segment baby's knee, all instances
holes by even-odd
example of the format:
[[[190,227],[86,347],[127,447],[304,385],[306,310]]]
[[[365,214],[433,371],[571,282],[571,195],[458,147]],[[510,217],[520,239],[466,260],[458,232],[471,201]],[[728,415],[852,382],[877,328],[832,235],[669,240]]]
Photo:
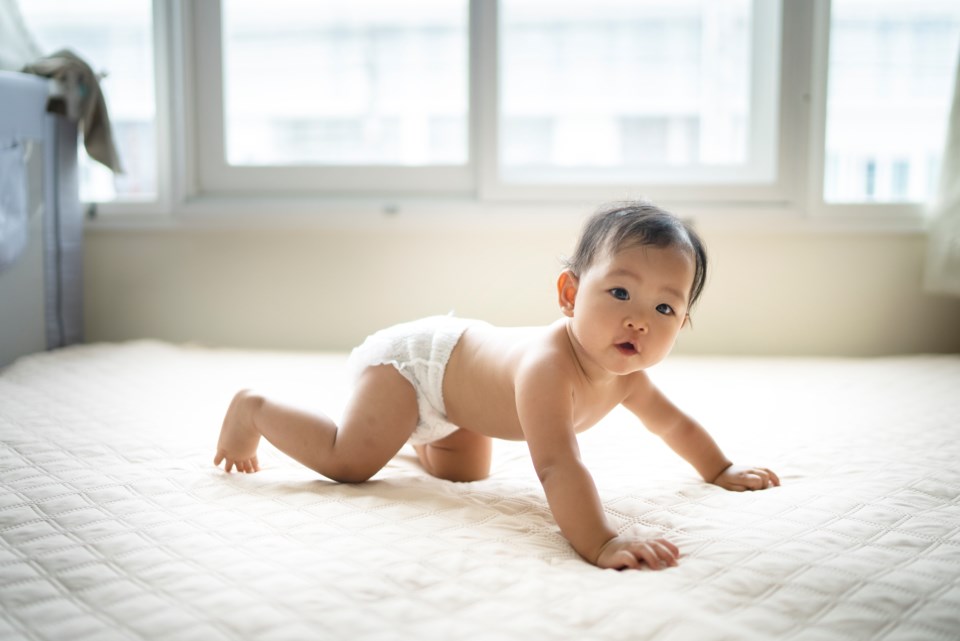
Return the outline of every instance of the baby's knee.
[[[440,470],[440,473],[434,473],[433,475],[441,479],[454,482],[472,482],[484,480],[489,477],[489,470],[481,469],[452,469]]]
[[[347,471],[343,473],[326,474],[327,476],[337,483],[346,484],[359,484],[367,481],[374,475],[362,472],[354,471]]]
[[[248,411],[256,411],[260,409],[266,401],[266,397],[257,391],[252,389],[242,389],[235,394],[232,404],[241,406]]]
[[[378,470],[374,470],[367,466],[360,465],[347,461],[336,461],[332,467],[324,470],[320,473],[338,483],[349,484],[357,484],[366,482],[375,475]]]
[[[419,457],[424,468],[434,477],[453,482],[471,482],[485,479],[489,476],[490,468],[490,458],[479,453],[470,451],[458,451],[432,444],[417,447]]]

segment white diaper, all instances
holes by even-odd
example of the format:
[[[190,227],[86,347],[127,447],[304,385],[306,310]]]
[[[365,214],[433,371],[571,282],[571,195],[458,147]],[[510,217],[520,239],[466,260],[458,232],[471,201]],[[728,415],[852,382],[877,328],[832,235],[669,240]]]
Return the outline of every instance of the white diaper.
[[[419,422],[408,442],[415,445],[430,443],[452,434],[459,427],[447,421],[442,390],[445,368],[453,350],[465,329],[483,322],[451,316],[435,316],[393,326],[377,332],[370,336],[358,347],[351,352],[347,365],[354,382],[370,366],[386,364],[394,366],[400,374],[411,383],[416,391],[419,413]]]

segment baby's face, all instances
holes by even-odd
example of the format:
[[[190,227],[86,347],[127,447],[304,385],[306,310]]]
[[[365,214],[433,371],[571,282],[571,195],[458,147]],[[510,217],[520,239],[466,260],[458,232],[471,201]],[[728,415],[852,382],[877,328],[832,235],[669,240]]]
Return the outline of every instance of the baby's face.
[[[631,246],[598,260],[580,277],[573,314],[574,330],[581,344],[599,364],[612,373],[624,374],[646,368],[662,360],[670,351],[687,318],[689,295],[695,272],[694,258],[687,252],[673,247]]]

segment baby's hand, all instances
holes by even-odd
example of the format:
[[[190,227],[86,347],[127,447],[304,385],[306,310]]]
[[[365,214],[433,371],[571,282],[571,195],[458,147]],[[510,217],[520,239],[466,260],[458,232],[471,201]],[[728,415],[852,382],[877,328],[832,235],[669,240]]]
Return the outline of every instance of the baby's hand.
[[[731,491],[749,491],[766,489],[780,485],[780,480],[774,472],[766,468],[731,465],[724,470],[712,483]]]
[[[662,538],[646,540],[636,539],[629,539],[618,536],[609,541],[603,546],[595,563],[599,568],[609,568],[621,570],[627,568],[640,569],[644,563],[653,570],[658,570],[670,566],[676,566],[679,551],[676,546]]]

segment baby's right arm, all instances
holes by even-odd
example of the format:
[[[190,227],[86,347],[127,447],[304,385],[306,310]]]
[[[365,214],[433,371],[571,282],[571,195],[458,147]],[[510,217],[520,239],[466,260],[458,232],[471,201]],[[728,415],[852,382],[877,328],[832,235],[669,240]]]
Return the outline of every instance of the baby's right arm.
[[[573,423],[573,387],[553,362],[542,360],[521,366],[516,383],[516,395],[519,418],[532,459],[552,513],[563,534],[582,557],[601,568],[639,568],[644,563],[654,569],[676,564],[678,549],[664,539],[640,540],[621,537],[608,523],[593,479],[581,460]]]

